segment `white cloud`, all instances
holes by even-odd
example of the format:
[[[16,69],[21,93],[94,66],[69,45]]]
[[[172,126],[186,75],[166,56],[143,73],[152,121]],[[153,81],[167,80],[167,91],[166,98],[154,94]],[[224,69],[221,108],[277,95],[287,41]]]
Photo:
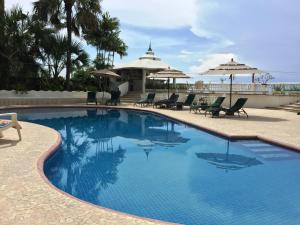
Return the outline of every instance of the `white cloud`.
[[[128,0],[125,5],[123,0],[106,0],[102,3],[104,11],[108,10],[112,15],[117,17],[125,24],[129,24],[142,27],[159,28],[171,29],[185,27],[189,27],[191,32],[197,36],[216,40],[218,42],[231,42],[224,37],[216,32],[212,32],[205,28],[206,23],[208,18],[220,9],[220,4],[212,0],[187,0],[183,1],[163,0],[151,0],[147,1],[133,0]]]
[[[32,3],[35,1],[27,0],[5,0],[5,9],[8,10],[12,8],[12,7],[17,5],[22,7],[23,10],[29,12],[33,11],[32,10],[32,6],[33,8]]]
[[[129,0],[124,3],[124,0],[107,0],[103,2],[104,10],[108,10],[114,16],[119,17],[122,22],[130,24],[135,24],[136,26],[151,27],[170,28],[174,28],[182,26],[189,26],[195,22],[197,17],[196,0],[175,1],[169,0],[150,0],[146,1],[136,0]]]
[[[190,71],[193,73],[201,73],[206,71],[211,68],[218,66],[220,64],[228,62],[231,58],[235,58],[233,59],[238,60],[238,58],[235,54],[231,53],[220,53],[218,54],[212,54],[208,55],[203,58],[199,59],[199,65],[195,65],[190,67]]]

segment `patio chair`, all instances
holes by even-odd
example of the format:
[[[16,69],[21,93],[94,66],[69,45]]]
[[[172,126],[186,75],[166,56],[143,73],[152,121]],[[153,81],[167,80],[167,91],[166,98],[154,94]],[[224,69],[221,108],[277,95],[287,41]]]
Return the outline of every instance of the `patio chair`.
[[[246,112],[243,108],[243,107],[246,103],[248,99],[249,98],[239,98],[231,108],[215,107],[211,107],[206,110],[205,115],[208,113],[211,113],[212,117],[218,117],[220,112],[223,111],[225,112],[224,118],[227,115],[234,116],[235,113],[237,113],[239,117],[241,113],[245,114],[247,117],[248,119],[248,115]]]
[[[245,114],[247,117],[248,119],[248,115],[247,112],[243,109],[245,108],[243,108],[246,103],[248,99],[249,98],[239,98],[231,108],[220,108],[222,109],[220,110],[225,112],[225,117],[226,115],[230,115],[232,116],[236,113],[237,113],[239,117],[241,113]]]
[[[220,96],[210,105],[209,105],[205,103],[203,103],[195,105],[191,105],[190,110],[190,111],[192,110],[196,113],[197,111],[201,112],[201,110],[205,111],[210,108],[220,108],[222,104],[225,99],[225,97],[220,97]]]
[[[97,93],[93,91],[89,91],[87,94],[87,97],[86,104],[93,103],[95,103],[97,106],[97,100],[96,95]]]
[[[136,102],[135,105],[138,105],[138,103],[141,107],[151,105],[153,104],[154,100],[156,94],[154,93],[148,93],[147,97],[146,99],[142,99]]]
[[[106,105],[110,105],[108,104],[114,105],[116,106],[119,102],[120,104],[120,97],[121,93],[118,89],[118,91],[111,91],[111,99],[110,99],[106,101]]]
[[[175,95],[172,99],[170,97],[170,100],[165,104],[166,108],[170,108],[175,105],[176,105],[179,98],[179,95]]]
[[[0,117],[10,117],[10,120],[0,120],[0,138],[3,137],[3,133],[2,132],[10,128],[15,128],[17,130],[19,138],[20,141],[21,139],[21,127],[19,123],[18,124],[17,115],[16,113],[6,113],[4,114],[0,114]]]
[[[170,99],[166,99],[160,100],[158,101],[153,104],[153,107],[160,107],[164,105],[166,105],[166,106],[170,104],[170,103],[174,103],[174,102],[176,103],[179,97],[179,95],[174,94],[176,93],[171,93],[173,94],[168,98]]]
[[[171,107],[178,109],[178,110],[183,109],[184,106],[189,106],[189,108],[192,104],[195,98],[196,94],[192,94],[190,93],[187,97],[185,101],[183,102],[176,102],[176,103],[172,105],[171,103],[170,106]]]

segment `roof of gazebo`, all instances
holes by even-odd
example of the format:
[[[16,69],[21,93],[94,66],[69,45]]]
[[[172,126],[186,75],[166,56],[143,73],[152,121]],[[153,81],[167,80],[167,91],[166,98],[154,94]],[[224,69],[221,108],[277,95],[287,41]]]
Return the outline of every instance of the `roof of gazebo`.
[[[169,68],[169,65],[161,61],[161,59],[154,55],[156,54],[152,51],[151,44],[150,45],[148,51],[141,57],[138,59],[134,61],[127,64],[122,65],[118,66],[115,67],[114,70],[129,69],[141,69],[156,70],[160,70]]]

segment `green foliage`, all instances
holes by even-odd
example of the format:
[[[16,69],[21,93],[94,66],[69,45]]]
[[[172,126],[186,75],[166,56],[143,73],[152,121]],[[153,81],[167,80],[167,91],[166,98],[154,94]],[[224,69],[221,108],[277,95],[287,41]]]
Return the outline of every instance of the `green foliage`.
[[[98,91],[99,89],[99,84],[97,80],[94,76],[91,75],[92,68],[88,68],[90,69],[82,69],[78,70],[73,74],[72,83],[72,88],[75,90],[94,91]]]
[[[67,30],[66,68],[66,86],[68,86],[71,75],[72,69],[72,33],[79,37],[81,33],[80,31],[86,32],[95,30],[98,25],[98,16],[101,12],[100,1],[98,0],[39,0],[34,3],[34,10],[36,15],[43,21],[48,23],[58,30],[66,28]]]
[[[44,64],[44,69],[47,74],[47,76],[52,77],[57,79],[59,75],[64,69],[66,64],[67,58],[66,52],[68,48],[68,42],[66,36],[56,35],[51,35],[45,44],[45,48],[43,60]],[[89,62],[89,57],[87,53],[83,50],[81,44],[73,41],[71,44],[72,60],[72,64],[73,70],[75,70],[85,66],[88,66]]]
[[[27,90],[25,85],[21,83],[17,83],[15,87],[15,90],[16,94],[23,94],[27,93]]]
[[[23,13],[20,8],[14,8],[10,11],[5,13],[3,18],[1,18],[0,46],[0,80],[1,78],[0,88],[8,88],[9,84],[10,78],[17,80],[21,80],[25,77],[37,77],[40,69],[41,68],[38,60],[40,56],[40,52],[37,43],[38,38],[35,38],[38,31],[33,29],[34,23],[31,17]]]
[[[115,53],[122,57],[127,55],[127,46],[124,42],[120,37],[120,23],[118,19],[114,17],[110,17],[109,13],[105,12],[102,17],[99,21],[98,29],[86,32],[85,36],[84,36],[88,43],[97,48],[97,56],[93,63],[96,68],[100,69],[112,67],[114,64]]]
[[[28,90],[65,90],[65,86],[69,90],[98,90],[100,81],[90,75],[90,71],[95,69],[90,67],[90,62],[89,55],[84,51],[80,42],[77,42],[72,39],[72,34],[79,35],[87,39],[88,42],[97,48],[97,58],[93,61],[96,68],[103,68],[113,64],[114,57],[115,53],[121,56],[126,55],[127,45],[119,38],[120,30],[119,21],[115,18],[111,18],[108,13],[100,16],[100,0],[74,0],[70,1],[64,0],[60,1],[54,0],[39,0],[34,3],[34,14],[25,14],[21,8],[14,8],[0,16],[0,89],[10,90],[15,89],[19,93]],[[63,28],[67,28],[67,35],[63,36],[56,33]],[[66,79],[60,76],[66,70]],[[93,34],[96,30],[100,33]],[[69,77],[72,73],[73,78]]]

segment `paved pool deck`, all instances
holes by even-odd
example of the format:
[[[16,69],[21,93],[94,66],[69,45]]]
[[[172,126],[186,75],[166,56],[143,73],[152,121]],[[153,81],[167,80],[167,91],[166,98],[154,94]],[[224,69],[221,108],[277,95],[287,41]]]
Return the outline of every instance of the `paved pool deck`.
[[[128,215],[99,207],[80,201],[54,188],[45,178],[42,171],[42,165],[43,161],[49,154],[55,150],[59,143],[60,139],[59,135],[55,130],[42,126],[25,122],[21,122],[23,140],[18,142],[16,130],[11,129],[4,132],[4,138],[0,138],[0,224],[4,225],[25,224],[23,225],[58,224],[127,224],[131,225],[140,224],[166,224],[166,223],[140,218]],[[283,111],[260,109],[247,109],[250,118],[240,117],[213,118],[198,114],[191,113],[187,110],[181,111],[147,108],[142,109],[160,113],[170,117],[184,121],[197,126],[223,134],[229,137],[258,137],[265,140],[276,142],[300,150],[300,117],[294,113]],[[123,108],[132,108],[141,109],[129,105],[124,105]]]

